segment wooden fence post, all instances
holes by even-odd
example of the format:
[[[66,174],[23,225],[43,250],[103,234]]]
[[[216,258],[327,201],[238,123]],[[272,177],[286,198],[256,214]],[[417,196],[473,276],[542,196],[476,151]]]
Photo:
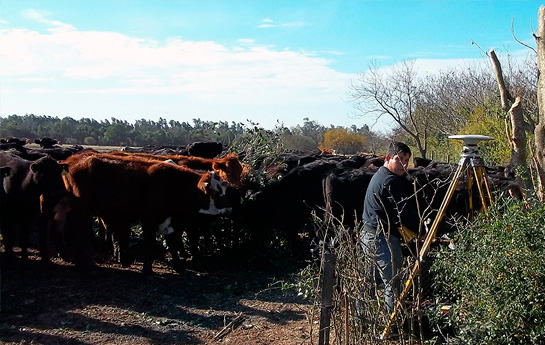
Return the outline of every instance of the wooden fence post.
[[[321,302],[321,309],[319,331],[319,345],[328,345],[329,343],[331,312],[333,304],[333,288],[335,284],[335,255],[331,253],[326,253],[323,257],[323,270],[322,279]]]

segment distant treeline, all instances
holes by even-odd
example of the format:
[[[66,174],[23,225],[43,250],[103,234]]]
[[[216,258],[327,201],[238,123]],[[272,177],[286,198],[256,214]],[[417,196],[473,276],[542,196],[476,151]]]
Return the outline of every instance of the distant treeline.
[[[0,119],[0,137],[36,138],[47,137],[58,139],[63,144],[112,145],[131,146],[158,145],[184,145],[197,141],[228,141],[243,132],[242,124],[222,122],[205,122],[195,118],[192,124],[172,120],[168,121],[161,118],[157,121],[143,119],[130,123],[125,120],[114,119],[98,121],[94,119],[85,118],[78,120],[68,117],[60,118],[49,116],[39,116],[31,114],[23,116],[13,115]]]
[[[45,137],[57,139],[63,144],[132,146],[161,145],[184,146],[191,143],[201,141],[212,141],[221,142],[227,148],[234,140],[250,132],[258,130],[281,135],[291,147],[303,150],[317,149],[327,130],[343,128],[333,126],[325,127],[314,121],[305,118],[303,124],[288,128],[279,125],[273,130],[266,131],[257,124],[250,121],[247,124],[223,121],[216,122],[193,119],[193,123],[183,122],[161,118],[157,121],[141,119],[131,123],[125,120],[114,119],[98,121],[94,119],[84,118],[77,120],[70,117],[61,118],[49,116],[29,114],[23,116],[15,115],[0,118],[0,137],[10,137],[27,138],[31,140]],[[360,128],[353,126],[346,130],[368,137],[373,135],[365,125]]]

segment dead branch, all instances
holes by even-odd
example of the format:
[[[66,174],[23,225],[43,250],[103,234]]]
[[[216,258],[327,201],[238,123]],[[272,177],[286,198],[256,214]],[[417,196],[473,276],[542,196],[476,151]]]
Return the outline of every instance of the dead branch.
[[[513,37],[516,42],[525,47],[530,49],[536,53],[537,55],[537,50],[530,46],[524,43],[517,38],[514,31],[514,23],[515,17],[513,17],[512,21],[511,32]]]
[[[493,63],[496,75],[496,77],[500,93],[501,99],[501,106],[504,111],[508,111],[510,108],[509,101],[514,102],[514,100],[506,86],[503,76],[501,65],[494,50],[492,48],[490,51],[490,57]]]
[[[241,313],[239,313],[234,319],[221,330],[214,336],[214,340],[218,340],[222,338],[229,333],[234,330],[235,325],[245,319],[245,316]]]

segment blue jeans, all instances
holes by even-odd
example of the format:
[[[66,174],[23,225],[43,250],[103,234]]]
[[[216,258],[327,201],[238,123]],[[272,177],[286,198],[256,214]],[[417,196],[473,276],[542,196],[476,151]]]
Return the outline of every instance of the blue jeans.
[[[392,313],[394,309],[394,292],[399,295],[400,285],[399,271],[402,265],[402,252],[400,239],[394,236],[387,238],[382,234],[376,235],[364,230],[360,243],[364,252],[368,255],[374,258],[382,280],[385,286],[384,299],[384,305],[388,314]]]

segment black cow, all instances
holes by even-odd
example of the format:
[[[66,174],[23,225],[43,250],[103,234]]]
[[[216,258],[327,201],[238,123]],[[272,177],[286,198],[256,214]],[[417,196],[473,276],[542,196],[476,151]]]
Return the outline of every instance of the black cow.
[[[285,241],[295,252],[301,250],[301,240],[298,234],[302,232],[305,227],[313,226],[312,221],[312,211],[323,212],[324,204],[322,190],[322,180],[327,172],[336,167],[337,162],[323,159],[301,166],[297,166],[279,180],[250,195],[241,206],[241,216],[243,228],[250,229],[253,243],[265,243],[271,240]],[[307,232],[312,236],[313,232]]]
[[[320,220],[324,215],[325,203],[323,190],[325,177],[333,170],[341,172],[345,170],[358,168],[384,160],[374,155],[358,155],[350,157],[323,155],[321,158],[312,153],[308,155],[295,155],[291,158],[285,157],[296,165],[288,172],[264,187],[246,197],[239,211],[233,213],[242,219],[242,227],[249,229],[251,236],[255,237],[251,243],[266,243],[272,239],[282,239],[300,253],[302,241],[298,234],[308,235],[310,241],[315,240],[318,233],[317,226],[321,226]],[[310,163],[299,165],[299,162],[310,161]]]
[[[429,165],[432,161],[432,160],[420,157],[414,157],[413,159],[414,167],[416,168],[421,167],[425,167]]]
[[[35,143],[40,145],[40,147],[45,148],[51,148],[60,147],[56,144],[60,144],[60,143],[57,139],[47,138],[49,137],[45,137],[43,138],[35,139],[34,142]]]
[[[325,231],[330,226],[341,226],[347,230],[353,230],[356,225],[361,221],[361,217],[363,210],[363,204],[366,191],[371,178],[377,169],[375,168],[368,168],[352,169],[336,169],[332,171],[324,178],[323,185],[323,193],[325,205],[324,223],[323,226],[316,235],[323,239],[326,234]]]
[[[27,251],[30,233],[36,226],[40,216],[40,197],[50,201],[54,203],[62,198],[66,192],[62,178],[62,173],[67,167],[60,164],[55,160],[47,156],[34,161],[30,161],[0,151],[0,166],[10,167],[10,174],[3,178],[3,196],[0,203],[0,212],[2,216],[0,223],[0,228],[3,234],[6,256],[8,260],[14,259],[13,250],[18,233],[23,260],[27,259]]]
[[[324,179],[324,195],[326,211],[324,227],[331,224],[336,225],[342,224],[345,229],[350,229],[361,220],[365,191],[375,168],[369,169],[365,165],[361,169],[345,170],[334,170]],[[412,186],[408,194],[413,195],[409,201],[417,208],[423,221],[435,219],[441,205],[454,176],[457,166],[453,164],[443,163],[432,161],[425,167],[412,168],[408,170],[407,178]],[[466,218],[471,214],[468,203],[470,192],[467,188],[466,174],[460,179],[447,208],[444,220],[440,228],[440,232],[449,231],[452,224],[449,219],[462,217]],[[504,177],[498,169],[486,168],[491,188],[502,191],[517,187],[515,180]],[[477,210],[482,206],[477,187],[473,186],[471,194],[474,205],[472,209]],[[321,236],[325,236],[327,228],[321,228],[322,232]],[[422,228],[413,231],[426,230]]]
[[[26,145],[28,140],[27,139],[23,139],[15,138],[11,137],[13,138],[0,138],[0,150],[19,149],[17,150],[22,149],[24,150],[24,146]]]
[[[187,146],[187,151],[190,156],[196,156],[204,158],[213,158],[221,154],[223,150],[223,146],[221,142],[195,142]]]

